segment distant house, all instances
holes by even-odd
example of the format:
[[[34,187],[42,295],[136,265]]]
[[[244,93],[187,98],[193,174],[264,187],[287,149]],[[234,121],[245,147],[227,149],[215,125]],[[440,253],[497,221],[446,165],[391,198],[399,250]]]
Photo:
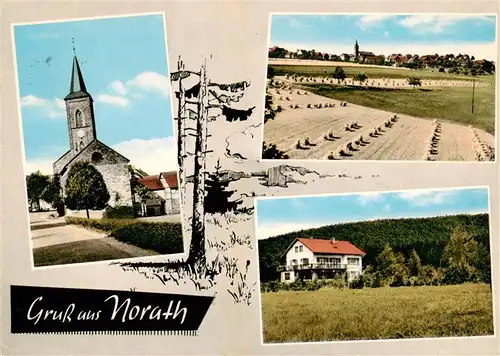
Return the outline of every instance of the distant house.
[[[162,172],[158,175],[145,176],[139,179],[139,182],[149,189],[151,193],[151,197],[144,199],[136,196],[135,199],[141,203],[141,210],[139,215],[144,216],[152,216],[178,214],[180,212],[177,174],[174,170],[173,172]]]
[[[351,281],[362,274],[362,258],[366,253],[347,241],[341,241],[320,239],[302,238],[297,238],[287,249],[281,257],[285,256],[286,262],[285,266],[280,266],[281,276],[281,282],[290,283],[297,279],[301,279],[308,280],[320,278],[333,278],[337,275],[346,272],[348,281]]]
[[[350,55],[346,53],[341,53],[339,57],[342,61],[346,61],[349,60],[351,55]]]

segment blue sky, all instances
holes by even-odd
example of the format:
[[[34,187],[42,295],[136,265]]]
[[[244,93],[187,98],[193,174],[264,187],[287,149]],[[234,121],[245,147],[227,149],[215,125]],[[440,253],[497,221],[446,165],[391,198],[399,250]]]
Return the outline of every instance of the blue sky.
[[[257,199],[257,238],[264,238],[288,232],[344,222],[362,221],[392,218],[417,217],[426,217],[446,215],[488,213],[488,189],[480,188],[429,190],[412,190],[397,192],[378,192],[343,195],[265,199]]]
[[[72,43],[73,39],[87,89],[93,98],[98,139],[117,150],[146,171],[155,170],[150,175],[169,168],[175,163],[175,156],[170,152],[173,147],[172,137],[173,127],[169,89],[166,41],[162,14],[148,15],[14,26],[14,32],[19,84],[22,124],[28,172],[37,169],[48,171],[51,163],[69,149],[69,142],[63,98],[68,94],[70,82],[73,56]]]
[[[291,50],[302,48],[338,54],[343,52],[352,53],[356,38],[360,45],[360,50],[372,51],[377,54],[404,53],[432,54],[445,51],[449,53],[469,53],[479,58],[485,58],[491,60],[496,60],[496,19],[494,15],[462,15],[458,14],[442,15],[393,15],[387,14],[353,15],[299,15],[273,15],[271,19],[270,46],[279,45]]]

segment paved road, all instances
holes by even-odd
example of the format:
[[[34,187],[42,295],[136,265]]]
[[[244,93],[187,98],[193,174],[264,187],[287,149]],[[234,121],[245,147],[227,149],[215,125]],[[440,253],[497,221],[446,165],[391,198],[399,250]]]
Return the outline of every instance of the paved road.
[[[32,231],[32,247],[36,248],[60,244],[80,241],[93,239],[97,239],[106,237],[106,234],[99,232],[82,228],[72,225],[66,225],[33,230]]]

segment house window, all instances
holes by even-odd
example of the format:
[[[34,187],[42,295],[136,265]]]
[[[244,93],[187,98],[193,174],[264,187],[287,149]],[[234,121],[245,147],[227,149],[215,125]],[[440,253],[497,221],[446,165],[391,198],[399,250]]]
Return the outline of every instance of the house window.
[[[329,258],[329,263],[334,264],[340,264],[341,262],[341,258],[340,258],[334,257],[336,258]]]
[[[303,258],[302,257],[301,262],[303,265],[308,265],[309,263],[309,262],[308,258]]]
[[[284,274],[284,279],[286,280],[290,280],[290,273],[288,272]]]
[[[298,251],[298,246],[295,246],[295,253],[299,252]]]
[[[295,259],[293,259],[292,262],[293,265],[296,265],[297,264],[297,260]]]
[[[299,252],[302,252],[303,250],[303,246],[299,246]]]
[[[348,264],[351,265],[359,265],[359,259],[357,258],[348,258]]]

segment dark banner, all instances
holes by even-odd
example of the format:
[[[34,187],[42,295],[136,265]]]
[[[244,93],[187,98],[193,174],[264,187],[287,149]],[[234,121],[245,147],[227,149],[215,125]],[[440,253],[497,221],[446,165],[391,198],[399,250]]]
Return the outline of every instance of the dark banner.
[[[196,335],[199,327],[212,302],[214,297],[125,291],[99,290],[43,287],[23,286],[11,286],[11,332],[15,334],[20,333],[132,333]]]

